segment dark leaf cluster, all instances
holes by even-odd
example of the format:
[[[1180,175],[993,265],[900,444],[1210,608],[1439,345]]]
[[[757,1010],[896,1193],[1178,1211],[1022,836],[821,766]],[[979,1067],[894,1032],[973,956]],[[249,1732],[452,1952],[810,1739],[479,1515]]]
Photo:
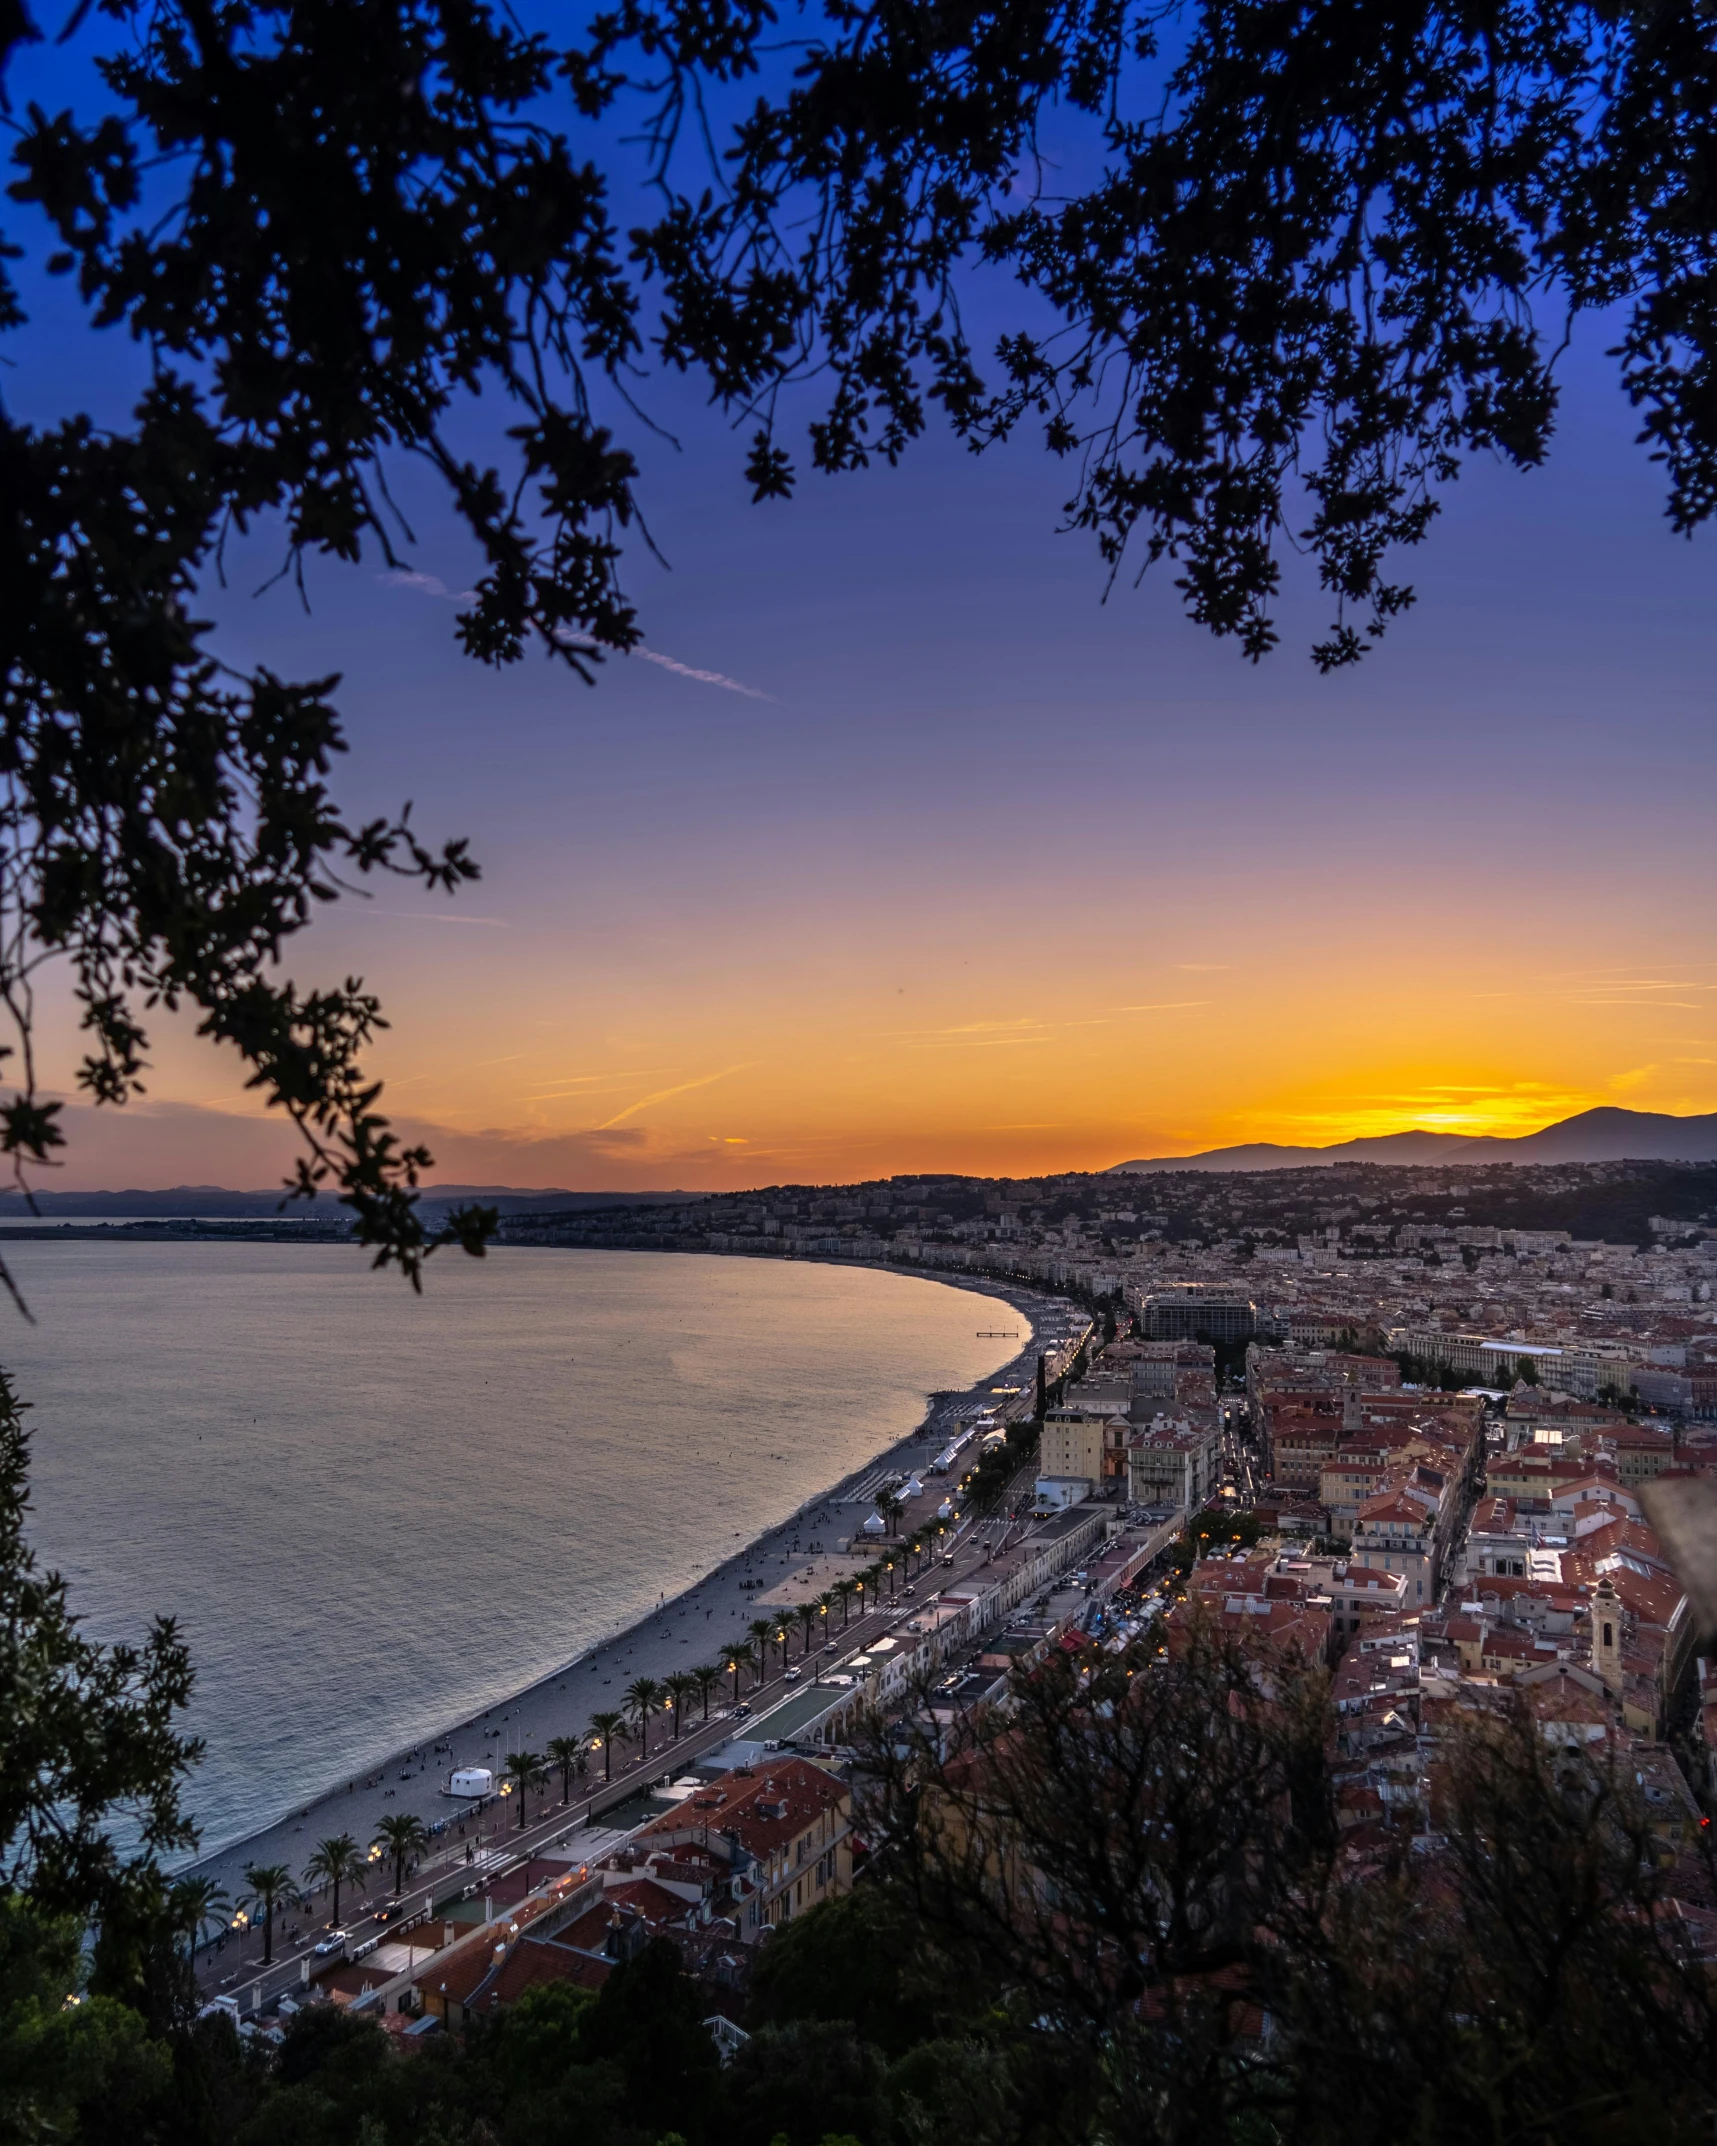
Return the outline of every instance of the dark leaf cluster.
[[[1043,1],[1004,5],[825,6],[786,91],[761,97],[735,128],[715,188],[680,196],[634,243],[667,294],[663,354],[704,368],[729,403],[761,414],[749,472],[760,496],[788,490],[792,461],[777,439],[778,389],[793,374],[833,383],[810,435],[813,464],[833,471],[900,454],[936,401],[976,447],[1033,423],[1078,472],[1068,522],[1093,534],[1109,567],[1172,559],[1191,616],[1257,658],[1272,646],[1284,551],[1308,553],[1337,613],[1314,655],[1326,670],[1353,662],[1413,598],[1391,559],[1424,537],[1464,458],[1480,451],[1529,467],[1545,455],[1557,406],[1552,362],[1578,313],[1618,309],[1622,378],[1669,478],[1673,524],[1691,530],[1717,504],[1712,413],[1714,218],[1708,166],[1717,82],[1717,29],[1700,6],[1511,0],[1473,7],[1329,0]],[[629,48],[656,63],[659,143],[671,142],[694,99],[704,8],[625,8],[599,22],[593,48],[612,76]],[[1020,323],[997,338],[988,382],[961,321],[959,269],[975,260],[1018,279]],[[1055,183],[1061,164],[1095,172],[1082,190]]]
[[[1002,2111],[965,2134],[990,2141],[1098,2139],[1176,2146],[1408,2137],[1419,2141],[1696,2139],[1712,2121],[1717,2031],[1704,1922],[1716,1894],[1708,1834],[1678,1809],[1655,1807],[1641,1794],[1627,1753],[1561,1743],[1507,1701],[1433,1737],[1430,1808],[1408,1805],[1361,1844],[1344,1833],[1332,1760],[1337,1744],[1321,1674],[1197,1624],[1159,1655],[1156,1637],[1119,1655],[1054,1656],[979,1722],[878,1725],[867,1751],[878,1867],[918,1937],[918,1973],[991,2006],[963,2029],[1012,2089]]]
[[[195,1833],[182,1802],[183,1786],[203,1747],[179,1727],[193,1681],[189,1653],[172,1618],[157,1619],[141,1645],[92,1640],[72,1611],[63,1577],[40,1569],[25,1534],[29,1508],[29,1442],[11,1380],[0,1370],[0,1900],[21,1895],[53,1925],[95,1931],[100,1984],[107,1994],[131,1999],[162,1991],[150,1965],[171,1928],[174,1912],[165,1863],[194,1844]]]
[[[42,960],[70,958],[90,1039],[83,1089],[101,1103],[136,1092],[152,1009],[189,1004],[308,1136],[304,1182],[342,1188],[368,1240],[415,1275],[427,1244],[412,1205],[423,1157],[388,1134],[360,1058],[380,1016],[363,986],[302,991],[276,974],[288,940],[354,874],[396,873],[448,892],[476,874],[464,845],[426,846],[400,817],[353,825],[329,788],[342,734],[330,678],[293,682],[223,664],[197,606],[234,535],[278,531],[288,575],[314,554],[395,564],[411,535],[388,489],[399,457],[429,469],[482,564],[458,617],[464,647],[492,664],[541,648],[584,676],[639,635],[616,575],[621,538],[637,524],[634,457],[617,434],[645,357],[699,374],[749,440],[745,473],[759,499],[793,490],[792,387],[806,382],[811,463],[832,472],[899,458],[936,409],[976,448],[1032,427],[1076,472],[1066,518],[1093,536],[1111,573],[1170,560],[1191,615],[1257,658],[1273,645],[1285,554],[1304,551],[1333,604],[1318,663],[1347,665],[1413,598],[1399,568],[1468,456],[1540,461],[1556,417],[1555,356],[1578,315],[1602,309],[1676,528],[1692,531],[1717,503],[1712,137],[1717,110],[1717,20],[1695,0],[1186,0],[821,0],[785,24],[767,0],[634,0],[543,31],[476,0],[84,0],[65,26],[103,44],[91,109],[13,111],[9,213],[102,329],[146,350],[150,381],[125,425],[29,424],[0,408],[0,987],[23,1052],[0,1140],[17,1167],[51,1165],[64,1130],[34,1076],[32,981]],[[480,398],[503,415],[492,462],[460,444]],[[1004,316],[983,358],[965,321],[979,282]],[[618,158],[652,206],[626,231],[612,209]],[[38,28],[15,0],[0,10],[0,68]],[[17,289],[0,279],[0,327],[27,327]],[[487,1219],[468,1215],[453,1234],[479,1246]]]

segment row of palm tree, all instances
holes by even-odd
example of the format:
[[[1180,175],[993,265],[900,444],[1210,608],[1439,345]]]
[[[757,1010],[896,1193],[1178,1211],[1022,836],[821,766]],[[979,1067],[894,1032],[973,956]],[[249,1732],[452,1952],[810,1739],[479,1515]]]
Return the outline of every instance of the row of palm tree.
[[[320,1842],[307,1861],[303,1882],[313,1887],[327,1887],[331,1892],[331,1921],[338,1927],[342,1892],[349,1887],[367,1891],[372,1863],[380,1853],[391,1862],[394,1895],[403,1889],[407,1864],[427,1847],[431,1836],[425,1822],[413,1813],[387,1814],[377,1821],[375,1842],[367,1856],[350,1834],[338,1834]],[[248,1865],[243,1873],[248,1890],[238,1904],[254,1918],[259,1912],[264,1922],[264,1966],[271,1964],[273,1921],[283,1902],[290,1900],[297,1890],[288,1867],[282,1864]]]
[[[754,1689],[769,1679],[771,1649],[779,1647],[782,1670],[788,1665],[791,1622],[800,1624],[802,1660],[812,1654],[837,1607],[845,1630],[856,1602],[861,1616],[885,1591],[893,1597],[897,1569],[910,1579],[945,1531],[921,1530],[888,1555],[775,1620],[753,1619],[745,1642],[727,1650],[722,1661],[657,1679],[641,1676],[626,1689],[624,1709],[594,1713],[589,1740],[563,1736],[550,1740],[544,1756],[525,1750],[507,1755],[504,1768],[518,1791],[520,1831],[528,1824],[528,1793],[546,1787],[552,1770],[559,1771],[563,1805],[570,1802],[573,1774],[583,1772],[591,1751],[602,1751],[605,1782],[611,1781],[613,1744],[635,1732],[646,1759],[651,1715],[665,1711],[672,1715],[674,1742],[681,1738],[686,1706],[694,1695],[701,1700],[703,1721],[708,1721],[712,1691],[731,1674],[735,1705],[741,1700],[745,1673],[754,1675]],[[338,1926],[343,1888],[367,1889],[371,1861],[348,1833],[320,1841],[306,1864],[305,1883],[332,1890],[332,1922]],[[208,1931],[226,1929],[234,1905],[213,1878],[192,1876],[175,1887],[178,1925],[195,1947]],[[264,1926],[264,1965],[271,1964],[274,1916],[296,1890],[287,1865],[256,1863],[243,1871],[247,1890],[236,1905],[253,1919],[260,1913]],[[377,1824],[377,1843],[392,1862],[394,1893],[401,1891],[406,1864],[429,1843],[428,1829],[415,1814],[385,1815]],[[889,1498],[891,1524],[901,1501]]]
[[[856,1605],[860,1616],[886,1592],[892,1599],[901,1573],[909,1580],[946,1530],[941,1527],[916,1534],[893,1552],[776,1619],[754,1619],[748,1627],[746,1640],[726,1650],[722,1662],[671,1675],[659,1683],[648,1676],[636,1680],[625,1692],[625,1708],[593,1714],[591,1749],[603,1752],[605,1781],[610,1781],[614,1743],[635,1734],[643,1757],[647,1757],[650,1719],[658,1710],[672,1714],[674,1741],[682,1734],[685,1705],[694,1691],[702,1701],[702,1718],[707,1722],[711,1693],[724,1676],[732,1676],[734,1704],[742,1699],[746,1673],[753,1675],[755,1688],[769,1680],[772,1649],[779,1647],[782,1670],[790,1659],[791,1625],[796,1619],[800,1627],[802,1660],[813,1654],[837,1607],[845,1630]]]

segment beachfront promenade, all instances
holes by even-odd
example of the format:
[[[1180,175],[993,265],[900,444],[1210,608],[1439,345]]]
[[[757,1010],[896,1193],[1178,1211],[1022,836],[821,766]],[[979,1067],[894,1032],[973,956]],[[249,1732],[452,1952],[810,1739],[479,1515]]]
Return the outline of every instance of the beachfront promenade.
[[[244,1895],[246,1864],[284,1864],[298,1882],[319,1840],[347,1833],[367,1852],[381,1818],[409,1812],[428,1825],[446,1823],[407,1889],[405,1913],[429,1891],[445,1900],[460,1869],[475,1883],[480,1874],[467,1849],[489,1869],[570,1832],[731,1737],[731,1682],[713,1696],[708,1725],[694,1699],[677,1746],[669,1716],[657,1714],[647,1761],[632,1741],[615,1745],[613,1790],[604,1789],[599,1758],[562,1807],[556,1775],[553,1796],[521,1836],[515,1796],[497,1800],[478,1816],[440,1792],[455,1766],[488,1766],[499,1778],[510,1751],[544,1751],[551,1738],[586,1736],[594,1713],[624,1710],[627,1685],[721,1660],[724,1649],[740,1644],[776,1589],[814,1553],[856,1533],[872,1505],[865,1491],[887,1473],[926,1472],[955,1418],[996,1403],[999,1389],[1014,1386],[1027,1407],[1035,1373],[1035,1348],[1029,1345],[976,1389],[943,1397],[916,1431],[717,1569],[687,1592],[537,1685],[337,1788],[260,1833],[197,1863],[235,1901]],[[788,1683],[773,1652],[770,1677],[757,1692],[748,1671],[743,1698],[756,1713],[838,1667],[912,1609],[899,1598],[834,1629],[839,1655],[816,1654],[801,1667],[802,1635],[796,1620],[789,1624],[795,1679]],[[206,1988],[231,1991],[256,1971],[262,1944],[249,1934],[198,1958]],[[275,1948],[291,1973],[325,1927],[329,1900],[321,1894],[313,1918],[287,1911],[275,1919]],[[1067,1307],[1023,1290],[1009,1293],[1028,1340],[1036,1320],[1067,1322]],[[358,1945],[377,1932],[363,1895],[346,1888],[341,1919]],[[937,1584],[951,1584],[984,1560],[990,1545],[961,1542],[956,1566],[938,1571]],[[379,1862],[373,1868],[370,1897],[391,1877]]]
[[[827,1683],[920,1608],[902,1597],[859,1615],[807,1659],[795,1652],[785,1671],[778,1662],[761,1684],[745,1676],[744,1715],[736,1715],[732,1700],[712,1705],[707,1723],[694,1706],[678,1739],[662,1714],[647,1757],[633,1740],[619,1747],[611,1781],[604,1780],[599,1759],[562,1803],[557,1783],[528,1799],[528,1822],[520,1827],[517,1792],[492,1798],[481,1811],[440,1800],[435,1816],[455,1820],[432,1844],[381,1922],[375,1912],[392,1876],[378,1859],[369,1894],[347,1887],[339,1926],[348,1933],[347,1958],[389,1941],[462,1894],[481,1902],[518,1889],[517,1873],[550,1849],[585,1863],[604,1855],[651,1813],[636,1808],[649,1786],[669,1780],[730,1743],[792,1737],[794,1724],[769,1716],[809,1717],[849,1696],[845,1686]],[[198,1954],[198,1978],[205,1995],[233,1998],[247,2015],[311,1979],[328,1961],[316,1957],[314,1947],[329,1927],[327,1893],[321,1893],[316,1915],[276,1914],[273,1965],[263,1968],[263,1935],[255,1929]],[[991,1525],[961,1523],[954,1530],[949,1562],[935,1567],[935,1584],[945,1591],[968,1583],[992,1561],[995,1538]],[[352,1823],[361,1852],[369,1845],[369,1829]],[[247,1846],[244,1860],[260,1859],[262,1850]]]
[[[472,1831],[461,1853],[437,1849],[380,1922],[371,1911],[347,1914],[340,1959],[314,1955],[315,1930],[277,1951],[273,1968],[263,1971],[255,1939],[205,1961],[204,1993],[232,2004],[241,2018],[258,2015],[284,1997],[333,1992],[338,2000],[388,2010],[435,1972],[434,1962],[497,1932],[502,1943],[532,1910],[581,1885],[663,1806],[646,1795],[700,1764],[770,1766],[773,1747],[807,1736],[843,1738],[868,1693],[888,1704],[889,1672],[874,1665],[894,1645],[932,1676],[954,1661],[954,1674],[937,1682],[933,1703],[989,1703],[998,1683],[986,1636],[1003,1624],[1040,1650],[1166,1554],[1180,1528],[1179,1517],[1150,1516],[1128,1524],[1105,1502],[1016,1525],[994,1519],[961,1527],[949,1558],[935,1567],[942,1586],[919,1602],[885,1605],[853,1622],[830,1667],[815,1683],[778,1674],[766,1680],[744,1719],[725,1708],[650,1752],[632,1754],[611,1783],[587,1782],[565,1802],[546,1795],[521,1828],[511,1798],[490,1807],[498,1828]],[[1042,1597],[1023,1626],[1019,1609],[1034,1593]]]

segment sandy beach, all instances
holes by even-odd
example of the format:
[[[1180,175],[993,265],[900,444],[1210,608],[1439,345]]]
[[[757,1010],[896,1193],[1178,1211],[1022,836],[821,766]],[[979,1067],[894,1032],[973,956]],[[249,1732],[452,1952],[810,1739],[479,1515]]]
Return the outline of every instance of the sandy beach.
[[[279,1861],[299,1873],[318,1840],[343,1831],[366,1843],[382,1816],[409,1811],[433,1825],[459,1808],[440,1792],[450,1770],[463,1765],[501,1768],[507,1753],[524,1749],[542,1752],[551,1738],[585,1736],[594,1712],[623,1709],[625,1687],[640,1676],[660,1678],[716,1660],[724,1648],[741,1641],[766,1596],[796,1569],[856,1531],[872,1508],[871,1493],[890,1474],[924,1469],[946,1438],[951,1420],[999,1398],[995,1388],[1030,1386],[1035,1376],[1035,1336],[1043,1318],[1063,1307],[1045,1292],[937,1274],[936,1280],[1009,1305],[1021,1316],[1022,1346],[1007,1363],[972,1389],[935,1400],[917,1426],[777,1526],[734,1552],[695,1585],[510,1698],[458,1723],[425,1722],[420,1743],[391,1755],[356,1781],[343,1781],[268,1828],[196,1859],[193,1867],[238,1894],[246,1863]],[[657,1734],[671,1747],[671,1728],[665,1717]],[[689,1515],[670,1515],[666,1525],[688,1524]],[[637,1547],[641,1560],[651,1555],[647,1540]]]

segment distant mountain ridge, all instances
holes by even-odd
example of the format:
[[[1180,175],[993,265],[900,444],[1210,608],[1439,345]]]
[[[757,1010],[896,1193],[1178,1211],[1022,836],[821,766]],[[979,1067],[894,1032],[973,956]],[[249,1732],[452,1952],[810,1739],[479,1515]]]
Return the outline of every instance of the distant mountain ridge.
[[[33,1212],[43,1218],[101,1217],[238,1219],[276,1216],[322,1217],[342,1211],[336,1196],[324,1194],[311,1201],[287,1201],[281,1189],[241,1191],[203,1184],[165,1189],[81,1192],[36,1192]],[[423,1188],[422,1205],[433,1210],[471,1202],[498,1207],[502,1213],[558,1212],[657,1204],[697,1197],[680,1192],[578,1192],[557,1188],[542,1189],[438,1184]],[[31,1220],[32,1206],[20,1193],[0,1193],[0,1220]]]
[[[1416,1129],[1390,1135],[1366,1137],[1321,1147],[1252,1143],[1205,1151],[1187,1156],[1135,1159],[1111,1166],[1106,1174],[1140,1174],[1194,1171],[1233,1173],[1326,1166],[1349,1161],[1415,1166],[1491,1160],[1525,1164],[1585,1163],[1627,1160],[1694,1163],[1717,1161],[1717,1113],[1683,1116],[1599,1106],[1522,1136],[1466,1136]]]

